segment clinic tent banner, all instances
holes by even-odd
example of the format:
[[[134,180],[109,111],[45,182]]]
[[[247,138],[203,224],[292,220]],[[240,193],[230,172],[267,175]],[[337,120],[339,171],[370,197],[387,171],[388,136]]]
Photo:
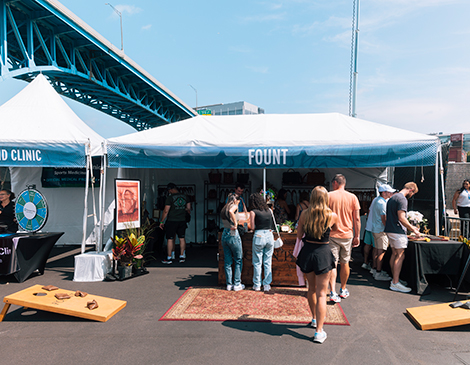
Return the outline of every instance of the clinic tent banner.
[[[0,166],[33,167],[85,167],[87,150],[93,155],[99,155],[101,151],[101,144],[104,139],[95,132],[76,115],[50,84],[44,75],[38,74],[34,80],[16,95],[0,107],[0,122],[2,126],[2,132],[0,136]]]
[[[437,137],[421,134],[345,116],[338,113],[327,113],[323,114],[275,114],[228,116],[199,116],[169,125],[114,138],[108,140],[109,167],[198,169],[203,168],[237,168],[244,169],[255,168],[357,168],[423,166],[431,166],[435,164],[439,142]]]

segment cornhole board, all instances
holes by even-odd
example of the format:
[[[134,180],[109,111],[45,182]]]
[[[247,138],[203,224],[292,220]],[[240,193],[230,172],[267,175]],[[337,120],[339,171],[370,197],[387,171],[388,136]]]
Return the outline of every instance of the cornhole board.
[[[448,305],[455,302],[449,302],[451,303],[446,303],[419,307],[407,308],[407,313],[418,326],[423,330],[437,329],[457,326],[461,325],[470,324],[470,310],[462,308],[453,308]],[[465,301],[461,302],[465,304]]]
[[[126,306],[127,302],[125,301],[89,294],[84,297],[74,297],[75,291],[61,289],[50,291],[42,289],[43,285],[35,285],[28,288],[4,297],[4,307],[0,315],[0,323],[8,311],[11,304],[39,310],[41,310],[68,315],[98,321],[105,322],[115,314]],[[94,299],[98,304],[98,308],[91,310],[87,308],[87,302]],[[60,300],[55,297],[55,293],[64,293],[69,294],[72,298]]]

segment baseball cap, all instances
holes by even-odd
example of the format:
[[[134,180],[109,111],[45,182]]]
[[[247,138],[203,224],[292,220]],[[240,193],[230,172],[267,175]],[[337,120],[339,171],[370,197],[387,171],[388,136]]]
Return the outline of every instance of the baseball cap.
[[[378,189],[379,193],[383,192],[387,192],[394,193],[396,190],[391,187],[391,186],[387,184],[380,185]]]

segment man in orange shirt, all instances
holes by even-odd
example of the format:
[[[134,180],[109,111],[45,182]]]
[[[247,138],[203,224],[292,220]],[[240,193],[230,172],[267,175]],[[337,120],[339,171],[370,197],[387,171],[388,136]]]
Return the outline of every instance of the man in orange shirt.
[[[336,293],[335,286],[337,275],[337,269],[332,269],[330,277],[330,288],[331,286],[330,300],[336,302],[340,302],[342,298],[346,298],[350,295],[346,286],[350,273],[349,263],[351,256],[352,247],[358,247],[360,243],[359,237],[360,235],[360,206],[358,198],[353,194],[345,190],[346,178],[341,174],[336,174],[332,181],[333,192],[329,192],[329,207],[338,215],[338,222],[331,229],[329,243],[337,263],[341,264],[340,275],[341,286],[339,295]]]

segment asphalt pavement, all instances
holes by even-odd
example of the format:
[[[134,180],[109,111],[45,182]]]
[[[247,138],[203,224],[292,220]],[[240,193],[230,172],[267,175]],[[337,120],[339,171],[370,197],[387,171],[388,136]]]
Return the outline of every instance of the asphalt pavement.
[[[352,295],[340,303],[351,326],[326,325],[327,339],[322,345],[311,342],[314,330],[306,325],[245,322],[176,321],[158,321],[188,287],[195,285],[217,285],[217,252],[215,247],[194,246],[187,249],[188,259],[184,264],[175,263],[167,266],[157,261],[150,263],[149,274],[123,281],[83,283],[73,281],[73,255],[78,252],[77,247],[55,247],[43,275],[35,275],[22,283],[17,283],[13,277],[0,277],[0,298],[33,285],[55,285],[63,289],[80,290],[93,294],[127,301],[127,306],[106,322],[98,322],[52,313],[27,309],[12,305],[0,327],[0,364],[61,364],[65,363],[108,364],[297,364],[470,364],[470,325],[437,330],[423,331],[417,328],[405,314],[406,308],[453,301],[454,292],[445,286],[450,284],[446,277],[431,278],[432,294],[424,296],[389,291],[388,283],[375,281],[368,272],[360,268],[361,260],[360,251],[354,252],[348,289]]]

